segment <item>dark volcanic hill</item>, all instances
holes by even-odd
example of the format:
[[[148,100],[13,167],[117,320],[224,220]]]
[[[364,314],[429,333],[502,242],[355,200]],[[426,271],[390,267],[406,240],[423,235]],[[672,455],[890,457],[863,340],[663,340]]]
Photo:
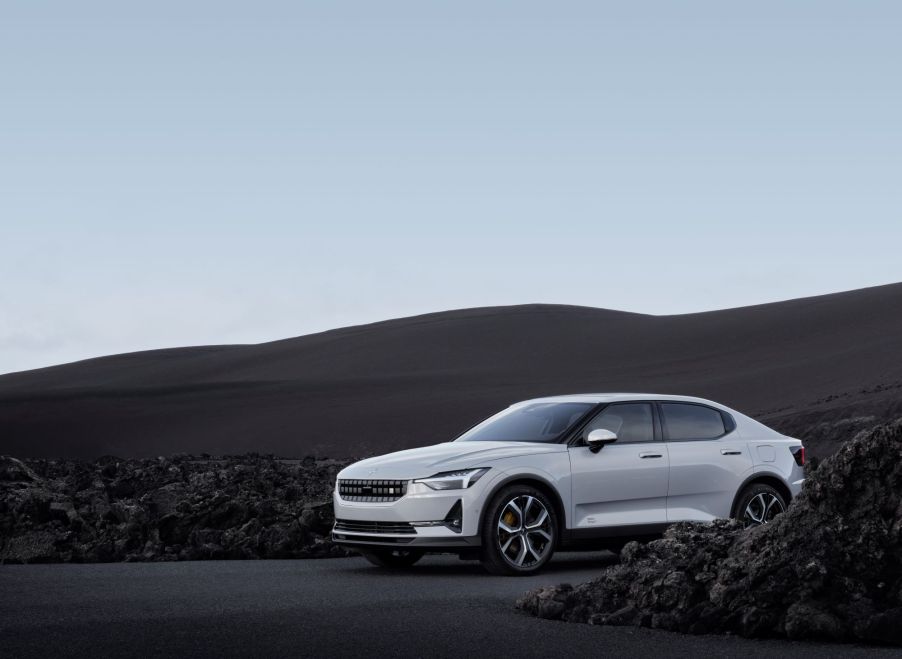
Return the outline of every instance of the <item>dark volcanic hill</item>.
[[[829,453],[845,436],[843,423],[855,427],[854,417],[892,418],[902,413],[902,283],[850,292],[750,307],[675,316],[652,316],[581,307],[533,305],[451,311],[348,328],[263,344],[181,348],[117,355],[0,377],[0,453],[29,457],[94,457],[104,454],[139,457],[181,452],[223,454],[253,451],[286,455],[356,456],[447,440],[480,418],[513,401],[533,396],[592,391],[647,391],[698,395],[721,401],[789,433],[807,436],[816,452]]]

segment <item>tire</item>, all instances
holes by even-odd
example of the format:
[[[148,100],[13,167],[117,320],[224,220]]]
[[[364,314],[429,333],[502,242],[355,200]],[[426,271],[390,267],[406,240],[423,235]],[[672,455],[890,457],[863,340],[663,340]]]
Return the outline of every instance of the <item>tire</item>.
[[[744,489],[738,498],[734,518],[744,523],[746,527],[758,526],[771,523],[775,517],[786,510],[787,504],[782,494],[774,488],[765,484],[760,483],[750,485]]]
[[[384,550],[370,550],[361,552],[362,556],[372,564],[379,567],[391,569],[404,569],[412,566],[423,557],[424,552],[416,550],[400,550],[386,549]]]
[[[482,550],[481,562],[484,568],[492,574],[518,576],[534,574],[548,562],[553,554],[558,536],[558,520],[553,504],[545,494],[530,485],[515,485],[504,488],[494,496],[486,510],[481,530]]]

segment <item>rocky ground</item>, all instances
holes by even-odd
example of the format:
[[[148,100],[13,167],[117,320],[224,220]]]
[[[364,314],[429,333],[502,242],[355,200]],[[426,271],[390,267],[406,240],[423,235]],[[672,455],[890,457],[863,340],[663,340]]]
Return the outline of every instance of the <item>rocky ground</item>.
[[[0,456],[0,563],[150,561],[216,559],[299,558],[347,555],[327,539],[333,521],[330,491],[337,473],[347,462],[309,458],[301,460],[279,460],[269,456],[248,455],[220,458],[181,456],[148,460],[129,460],[107,457],[91,462],[48,460],[21,460]]]
[[[607,625],[630,625],[693,633],[734,633],[749,637],[785,637],[796,639],[860,640],[902,644],[902,420],[861,433],[818,467],[788,511],[769,525],[745,530],[731,520],[705,524],[683,523],[670,528],[663,539],[644,545],[632,542],[623,549],[620,563],[607,569],[593,581],[574,587],[566,585],[532,591],[520,599],[517,606],[539,617]]]

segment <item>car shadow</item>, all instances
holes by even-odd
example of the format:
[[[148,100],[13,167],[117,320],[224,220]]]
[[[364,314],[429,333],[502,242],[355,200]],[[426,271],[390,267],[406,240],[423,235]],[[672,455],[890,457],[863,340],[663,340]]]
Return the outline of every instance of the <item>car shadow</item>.
[[[412,577],[441,576],[453,575],[458,576],[470,575],[484,578],[488,574],[478,561],[472,560],[461,560],[450,563],[446,561],[431,563],[428,554],[421,562],[409,568],[400,569],[380,568],[362,562],[349,571],[370,574],[375,571]],[[617,564],[619,560],[619,555],[607,551],[597,552],[582,553],[575,555],[571,554],[553,558],[536,576],[580,570],[602,569]]]

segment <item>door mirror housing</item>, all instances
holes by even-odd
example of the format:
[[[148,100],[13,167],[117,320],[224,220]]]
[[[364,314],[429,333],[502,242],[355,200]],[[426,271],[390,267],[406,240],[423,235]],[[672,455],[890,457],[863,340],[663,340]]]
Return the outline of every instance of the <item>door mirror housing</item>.
[[[586,443],[592,452],[598,452],[606,445],[617,441],[617,434],[607,429],[595,429],[590,432],[586,438]]]

